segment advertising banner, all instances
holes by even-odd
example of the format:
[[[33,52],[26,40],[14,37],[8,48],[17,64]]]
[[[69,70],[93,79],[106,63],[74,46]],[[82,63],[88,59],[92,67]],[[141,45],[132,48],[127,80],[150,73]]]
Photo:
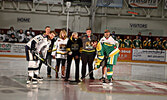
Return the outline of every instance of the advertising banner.
[[[25,44],[21,44],[17,43],[18,44],[13,44],[12,49],[13,50],[11,50],[13,54],[20,55],[25,55]]]
[[[145,8],[157,8],[158,6],[158,0],[129,0],[129,6],[132,7]]]
[[[166,51],[164,50],[154,50],[150,49],[152,50],[148,49],[133,49],[132,56],[132,60],[136,60],[147,61],[160,61],[165,62],[166,56]]]
[[[97,0],[97,6],[106,7],[118,7],[122,8],[122,1],[124,0]]]
[[[119,55],[118,60],[132,60],[132,48],[119,48],[120,52]]]
[[[164,9],[167,9],[167,0],[164,0]]]
[[[2,43],[4,42],[0,43],[0,53],[3,52],[4,53],[8,52],[9,54],[11,51],[11,49],[12,45],[8,43]]]
[[[25,56],[25,45],[27,44],[21,43],[2,43],[4,42],[0,43],[0,55],[20,55]]]
[[[12,1],[23,2],[27,1],[30,2],[28,1],[32,2],[34,0],[3,0],[5,1]],[[2,0],[0,0],[1,2]]]
[[[33,0],[34,3],[38,3],[49,4],[63,4],[63,0]]]

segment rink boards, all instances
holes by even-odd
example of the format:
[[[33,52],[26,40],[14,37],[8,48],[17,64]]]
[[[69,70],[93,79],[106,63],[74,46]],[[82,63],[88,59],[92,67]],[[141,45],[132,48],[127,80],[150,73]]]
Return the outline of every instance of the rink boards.
[[[162,50],[146,49],[140,49],[124,48],[118,48],[120,49],[120,53],[119,56],[118,61],[146,61],[163,62],[167,62],[167,50]],[[1,42],[0,45],[0,57],[25,57],[25,45],[27,44],[23,43],[7,43]]]

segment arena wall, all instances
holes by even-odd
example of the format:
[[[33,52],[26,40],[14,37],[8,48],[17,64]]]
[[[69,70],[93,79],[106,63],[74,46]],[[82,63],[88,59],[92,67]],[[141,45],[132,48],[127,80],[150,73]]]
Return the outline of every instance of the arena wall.
[[[122,18],[104,17],[96,17],[95,20],[95,33],[103,33],[104,29],[106,29],[106,28],[116,32],[116,34],[131,35],[136,35],[139,31],[143,33],[141,34],[147,36],[148,34],[148,32],[152,32],[152,35],[155,36],[167,36],[167,32],[166,28],[167,22],[166,20],[161,20],[141,19],[133,18],[135,19],[126,18]],[[33,27],[34,30],[44,30],[44,28],[46,25],[50,25],[52,29],[58,28],[57,29],[65,28],[66,26],[66,16],[64,15],[53,15],[30,13],[22,13],[14,12],[16,13],[10,12],[0,12],[0,23],[1,21],[0,28],[3,29],[9,29],[10,26],[14,26],[15,29],[28,29],[29,27]],[[87,27],[90,26],[90,17],[88,16],[72,15],[74,16],[70,16],[69,21],[69,27],[71,31],[84,32]]]

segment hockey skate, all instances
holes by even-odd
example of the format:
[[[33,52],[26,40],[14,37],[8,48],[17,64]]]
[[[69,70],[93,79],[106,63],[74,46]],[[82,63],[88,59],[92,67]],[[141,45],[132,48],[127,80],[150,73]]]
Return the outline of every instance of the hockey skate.
[[[112,80],[109,80],[105,79],[107,80],[103,80],[102,87],[105,89],[110,90],[114,89],[113,88],[112,84],[113,86]]]
[[[43,78],[35,74],[34,77],[37,81],[38,83],[42,83],[43,79]]]
[[[113,85],[112,79],[110,79],[108,83],[109,85]]]
[[[28,76],[27,81],[26,83],[29,84],[33,83],[31,84],[37,84],[38,83],[37,79],[33,78],[30,76]]]
[[[103,85],[107,85],[112,86],[113,84],[112,79],[108,80],[104,80],[102,81],[103,83]]]
[[[101,81],[103,82],[102,83],[103,85],[107,85],[107,83],[105,79]]]
[[[105,77],[102,77],[98,80],[102,81],[105,80]]]

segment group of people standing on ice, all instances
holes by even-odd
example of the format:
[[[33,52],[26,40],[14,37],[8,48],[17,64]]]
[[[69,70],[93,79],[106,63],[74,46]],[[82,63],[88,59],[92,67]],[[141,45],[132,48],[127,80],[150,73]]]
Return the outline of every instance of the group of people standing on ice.
[[[113,66],[114,65],[116,64],[119,52],[118,46],[119,46],[118,42],[111,37],[113,36],[110,36],[110,31],[106,29],[104,32],[104,36],[98,41],[96,36],[92,34],[91,29],[92,28],[87,28],[86,30],[86,34],[79,37],[77,32],[73,32],[71,36],[69,38],[65,29],[61,29],[59,36],[55,36],[57,35],[54,31],[50,31],[50,27],[48,25],[45,29],[45,33],[40,35],[35,36],[35,37],[28,42],[25,48],[26,48],[26,57],[28,62],[28,76],[27,83],[34,82],[32,83],[37,83],[38,81],[43,79],[39,76],[39,71],[41,67],[42,63],[51,65],[51,59],[54,58],[56,59],[56,64],[55,68],[56,72],[55,77],[57,78],[61,77],[59,75],[60,64],[61,66],[61,76],[64,80],[65,81],[69,81],[70,76],[70,72],[72,59],[74,59],[75,63],[75,82],[80,82],[79,78],[79,71],[80,59],[82,60],[81,79],[84,79],[86,74],[86,67],[88,63],[89,72],[96,69],[100,68],[102,62],[106,62],[105,64],[105,68],[103,68],[104,72],[108,71],[106,73],[103,73],[104,78],[105,76],[107,74],[107,78],[106,80],[104,79],[103,82],[104,83],[112,84]],[[51,69],[48,65],[47,72],[47,77],[51,79]],[[89,74],[90,80],[94,80],[93,72]],[[93,62],[95,58],[96,54],[97,56],[97,60],[95,64],[95,66],[93,66]],[[40,59],[36,56],[38,55],[45,60],[42,61]],[[67,66],[65,66],[66,64],[65,64],[67,60]]]

